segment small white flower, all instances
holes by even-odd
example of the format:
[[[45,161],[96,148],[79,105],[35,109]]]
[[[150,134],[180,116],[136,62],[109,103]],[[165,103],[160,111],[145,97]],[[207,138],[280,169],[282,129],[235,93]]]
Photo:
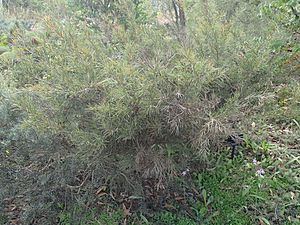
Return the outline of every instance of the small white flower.
[[[185,169],[182,173],[181,172],[182,176],[186,176],[190,171],[190,169],[186,168],[188,169]]]
[[[252,161],[254,165],[257,165],[257,160],[256,159],[252,159],[254,160]]]
[[[180,99],[184,97],[184,95],[182,93],[178,92],[176,94],[177,99]]]
[[[265,173],[265,171],[261,168],[257,170],[256,173],[257,175],[263,177],[263,176]]]

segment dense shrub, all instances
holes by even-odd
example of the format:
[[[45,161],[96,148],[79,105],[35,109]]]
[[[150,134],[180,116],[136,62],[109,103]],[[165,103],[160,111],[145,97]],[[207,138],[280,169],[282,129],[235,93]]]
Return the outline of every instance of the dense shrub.
[[[19,8],[23,8],[40,9],[43,5],[43,1],[37,0],[3,0],[2,2],[3,6],[7,9]]]

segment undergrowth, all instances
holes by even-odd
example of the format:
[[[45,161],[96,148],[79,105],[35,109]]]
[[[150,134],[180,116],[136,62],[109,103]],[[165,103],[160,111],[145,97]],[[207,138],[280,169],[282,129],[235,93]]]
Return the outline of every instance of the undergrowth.
[[[174,199],[173,203],[166,205],[162,211],[150,214],[134,213],[127,215],[121,209],[99,214],[93,213],[91,218],[87,213],[87,220],[83,219],[81,224],[114,224],[121,223],[125,221],[129,224],[181,224],[259,224],[299,224],[299,211],[300,207],[299,200],[299,191],[300,179],[294,180],[299,172],[299,162],[296,162],[298,157],[288,151],[280,149],[274,145],[267,149],[267,154],[260,160],[256,159],[255,152],[248,148],[240,148],[238,157],[230,161],[226,155],[211,158],[211,163],[218,162],[216,166],[206,171],[192,173],[183,178],[182,184],[188,182],[191,187],[195,188],[198,194],[195,199],[191,194],[185,201],[180,203]],[[70,220],[71,216],[62,212],[61,217],[60,224],[73,224]],[[184,193],[179,193],[179,196],[184,196]],[[193,183],[189,183],[191,179]]]

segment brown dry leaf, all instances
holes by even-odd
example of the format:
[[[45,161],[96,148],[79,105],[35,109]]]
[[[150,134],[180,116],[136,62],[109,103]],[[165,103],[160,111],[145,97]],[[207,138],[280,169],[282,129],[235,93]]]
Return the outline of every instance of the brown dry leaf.
[[[107,205],[104,203],[99,201],[98,200],[97,205],[102,206],[103,205]]]
[[[17,206],[15,205],[9,210],[14,211],[17,209]]]
[[[103,192],[101,192],[96,195],[99,197],[101,197],[107,195],[107,193]]]
[[[182,197],[178,196],[180,197],[175,197],[176,202],[177,201],[180,201],[185,199],[186,198]]]
[[[130,208],[127,208],[123,202],[122,208],[123,206],[123,213],[125,217],[127,217],[133,214],[130,213]]]
[[[16,219],[13,220],[12,221],[11,219],[10,224],[15,225],[19,224],[19,221]]]
[[[97,190],[96,195],[98,195],[102,192],[104,192],[108,189],[107,188],[106,186],[102,186]]]
[[[169,209],[175,209],[177,208],[170,204],[166,204],[165,203],[164,208]]]

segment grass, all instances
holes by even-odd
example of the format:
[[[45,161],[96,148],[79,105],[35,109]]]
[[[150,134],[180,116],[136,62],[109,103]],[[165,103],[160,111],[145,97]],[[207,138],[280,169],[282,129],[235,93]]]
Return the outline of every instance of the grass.
[[[99,215],[95,215],[97,214],[92,210],[84,214],[84,216],[79,219],[75,220],[73,215],[72,217],[72,213],[78,214],[78,215],[82,213],[80,207],[79,209],[77,208],[76,210],[71,213],[69,212],[64,212],[60,213],[59,218],[59,223],[57,224],[64,225],[69,225],[73,224],[88,225],[86,224],[93,225],[99,225],[97,224],[106,225],[111,225],[118,224],[122,219],[122,214],[120,211],[116,211],[109,213],[104,212]]]

